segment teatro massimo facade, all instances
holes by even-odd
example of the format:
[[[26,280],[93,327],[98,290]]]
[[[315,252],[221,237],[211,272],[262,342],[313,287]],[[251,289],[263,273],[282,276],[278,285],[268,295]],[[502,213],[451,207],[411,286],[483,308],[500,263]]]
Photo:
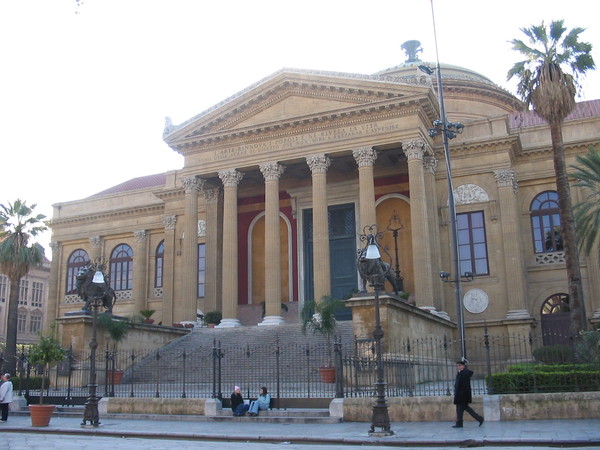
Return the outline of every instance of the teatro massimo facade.
[[[184,168],[134,179],[87,198],[55,204],[52,222],[52,261],[47,324],[83,307],[75,288],[75,274],[86,262],[100,257],[106,262],[117,297],[114,313],[125,316],[154,308],[154,320],[165,326],[197,319],[198,312],[222,311],[221,327],[268,325],[298,321],[298,311],[304,301],[330,295],[343,300],[361,288],[356,259],[363,227],[374,224],[384,233],[381,242],[394,258],[397,245],[399,270],[409,302],[455,322],[457,316],[453,283],[443,283],[438,273],[452,270],[447,173],[442,139],[430,137],[429,130],[440,115],[436,78],[417,68],[423,63],[411,55],[405,63],[371,75],[282,69],[177,126],[167,119],[163,140],[184,158]],[[499,331],[560,326],[568,303],[566,270],[558,226],[560,222],[548,125],[530,112],[522,112],[519,100],[484,76],[464,68],[442,64],[442,80],[448,121],[462,123],[465,129],[450,144],[462,269],[474,273],[473,280],[462,285],[467,332],[484,324]],[[562,126],[568,166],[600,140],[600,101],[581,102]],[[581,256],[587,318],[594,322],[600,317],[600,272],[597,258]],[[583,200],[585,194],[573,186],[573,203]],[[395,240],[390,229],[398,229]]]

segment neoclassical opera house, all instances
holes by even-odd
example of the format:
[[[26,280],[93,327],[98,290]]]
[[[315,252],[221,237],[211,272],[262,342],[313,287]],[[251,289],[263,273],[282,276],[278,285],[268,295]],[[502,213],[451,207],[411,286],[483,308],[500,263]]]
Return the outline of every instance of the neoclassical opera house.
[[[456,321],[455,292],[451,283],[443,283],[438,273],[452,270],[447,173],[441,137],[431,138],[428,131],[440,116],[436,78],[418,69],[422,62],[409,52],[407,62],[371,75],[288,69],[281,70],[176,126],[167,118],[163,140],[184,158],[183,169],[133,179],[85,199],[54,204],[51,281],[47,324],[83,307],[75,288],[75,274],[89,259],[104,258],[117,299],[114,313],[127,315],[154,308],[154,319],[163,325],[196,320],[197,312],[222,311],[221,327],[268,325],[298,321],[298,310],[306,300],[330,295],[343,300],[361,287],[356,261],[364,227],[375,223],[384,234],[380,242],[395,257],[395,246],[404,289],[416,306]],[[447,120],[464,124],[464,132],[450,142],[461,271],[474,273],[473,281],[463,284],[466,331],[485,325],[504,332],[536,326],[548,329],[564,325],[568,301],[566,271],[558,227],[560,221],[548,126],[534,114],[523,111],[519,100],[484,76],[462,67],[441,65]],[[600,101],[580,102],[563,127],[567,165],[600,139]],[[598,259],[581,257],[587,318],[595,322],[600,317],[600,275]],[[573,188],[574,203],[584,198],[579,188]]]

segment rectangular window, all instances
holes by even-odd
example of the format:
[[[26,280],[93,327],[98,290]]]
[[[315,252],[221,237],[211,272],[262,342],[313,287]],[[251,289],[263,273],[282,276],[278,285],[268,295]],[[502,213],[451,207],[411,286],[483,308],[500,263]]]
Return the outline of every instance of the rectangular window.
[[[486,237],[484,216],[483,211],[472,212],[457,214],[457,229],[460,267],[461,275],[467,272],[471,272],[475,275],[489,275]]]
[[[0,276],[0,302],[4,303],[7,299],[8,291],[8,285],[9,285],[7,276],[1,275]]]
[[[197,285],[198,287],[197,292],[197,296],[200,298],[205,297],[206,279],[206,263],[205,244],[198,244],[198,281]]]
[[[19,300],[18,304],[21,305],[27,305],[28,303],[28,282],[29,281],[21,279],[19,285],[20,290],[19,293]]]
[[[26,321],[27,317],[26,313],[18,313],[17,328],[17,332],[20,333],[25,333],[26,329]]]
[[[33,283],[32,281],[32,292],[31,305],[34,307],[40,307],[42,306],[43,296],[43,287],[44,287],[43,283],[34,281]]]
[[[31,316],[30,321],[30,333],[32,334],[36,334],[40,332],[41,328],[42,321],[42,317],[39,315],[35,314]]]

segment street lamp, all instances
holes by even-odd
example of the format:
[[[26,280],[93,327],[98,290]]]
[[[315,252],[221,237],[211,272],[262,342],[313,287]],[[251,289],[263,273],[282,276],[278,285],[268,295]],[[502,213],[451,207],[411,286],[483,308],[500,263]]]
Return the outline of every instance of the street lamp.
[[[440,118],[433,121],[433,127],[428,130],[429,136],[433,138],[441,134],[443,138],[444,152],[447,176],[449,217],[451,228],[452,255],[453,269],[455,276],[454,282],[457,319],[459,327],[459,338],[461,349],[461,359],[466,360],[465,329],[461,288],[461,276],[457,276],[460,272],[460,266],[457,227],[457,219],[453,187],[451,161],[450,157],[449,140],[454,138],[463,132],[464,125],[458,122],[448,122],[445,107],[441,71],[437,41],[437,36],[433,4],[432,0],[431,7],[436,57],[436,66],[435,70],[425,65],[419,65],[418,69],[432,77],[435,71],[437,77],[438,97],[440,109]],[[440,275],[442,281],[450,281],[450,275],[443,271]],[[474,275],[470,274],[471,281]]]
[[[375,319],[375,328],[372,335],[375,340],[376,362],[376,385],[377,399],[373,406],[371,427],[368,434],[376,436],[390,436],[394,434],[390,427],[390,422],[385,395],[385,386],[382,356],[381,341],[384,336],[384,332],[381,326],[379,292],[384,286],[384,280],[392,264],[385,265],[381,259],[381,253],[377,240],[383,233],[377,232],[377,225],[369,225],[364,227],[363,232],[360,236],[360,241],[365,242],[365,246],[359,253],[357,264],[360,275],[365,278],[374,289]]]
[[[398,236],[400,230],[405,229],[396,211],[394,209],[390,218],[387,229],[391,231],[394,239],[395,259],[395,278],[394,291],[396,295],[403,290],[403,279],[400,274],[398,244],[397,240]]]
[[[85,405],[83,420],[81,424],[84,427],[89,420],[90,425],[96,427],[100,425],[98,407],[98,403],[101,397],[97,396],[96,360],[97,340],[97,321],[98,311],[100,307],[104,307],[108,310],[106,299],[107,292],[109,288],[105,272],[106,266],[101,259],[97,259],[95,263],[89,265],[86,273],[85,292],[89,303],[88,304],[92,309],[92,338],[89,345],[91,350],[90,359],[90,378],[88,386],[89,390],[89,396]]]

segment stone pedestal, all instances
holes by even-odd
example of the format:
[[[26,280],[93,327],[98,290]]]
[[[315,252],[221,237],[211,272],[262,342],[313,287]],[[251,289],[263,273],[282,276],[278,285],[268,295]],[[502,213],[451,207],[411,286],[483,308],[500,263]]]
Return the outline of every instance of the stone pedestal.
[[[382,343],[383,352],[387,351],[388,343],[404,341],[408,338],[417,339],[433,336],[440,337],[445,335],[451,340],[456,332],[456,324],[445,318],[433,313],[431,309],[423,310],[404,301],[385,293],[379,295],[381,324],[385,334]],[[345,301],[345,305],[352,308],[354,335],[360,338],[372,337],[375,326],[375,317],[374,294],[369,293],[358,295]]]

